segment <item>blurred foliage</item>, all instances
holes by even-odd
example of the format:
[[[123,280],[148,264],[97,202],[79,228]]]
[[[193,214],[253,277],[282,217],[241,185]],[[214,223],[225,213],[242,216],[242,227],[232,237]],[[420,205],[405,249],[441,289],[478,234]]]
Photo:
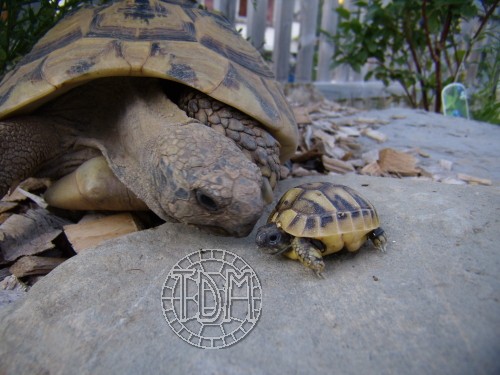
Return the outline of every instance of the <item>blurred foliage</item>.
[[[39,0],[35,1],[31,0],[0,0],[0,77],[25,55],[30,51],[33,46],[57,21],[83,4],[87,3],[100,4],[110,0]]]
[[[334,58],[333,67],[346,63],[358,73],[365,64],[370,63],[365,79],[374,77],[388,85],[392,82],[399,82],[403,88],[411,105],[415,107],[422,107],[428,110],[432,109],[437,112],[441,110],[441,89],[451,82],[466,82],[465,75],[469,66],[481,63],[473,59],[479,57],[483,61],[491,61],[491,51],[485,48],[478,54],[471,53],[481,44],[488,32],[492,32],[499,26],[497,8],[500,0],[483,0],[479,1],[461,0],[416,0],[412,1],[400,0],[385,1],[380,0],[354,1],[355,8],[351,11],[342,7],[338,8],[339,24],[336,35],[327,34],[337,46]],[[471,31],[463,32],[467,23],[473,26]],[[494,76],[490,76],[483,82],[488,82]],[[498,72],[498,58],[496,68]]]
[[[475,119],[500,125],[500,85],[499,81],[500,75],[500,35],[498,32],[489,34],[488,42],[479,51],[483,58],[479,61],[477,81],[475,86],[471,88],[472,93],[471,98],[471,107],[472,117]]]

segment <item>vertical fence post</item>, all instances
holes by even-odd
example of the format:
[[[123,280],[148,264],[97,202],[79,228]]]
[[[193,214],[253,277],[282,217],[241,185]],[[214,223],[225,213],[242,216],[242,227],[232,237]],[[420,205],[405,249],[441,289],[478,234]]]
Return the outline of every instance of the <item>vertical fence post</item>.
[[[214,0],[214,9],[221,12],[229,21],[232,25],[234,25],[236,9],[237,0]]]
[[[291,32],[293,18],[294,0],[275,0],[275,5],[274,12],[275,18],[274,27],[275,31],[274,38],[274,46],[272,58],[273,60],[273,70],[277,80],[281,82],[284,82],[288,80],[290,61],[289,62],[290,56]]]
[[[260,51],[263,51],[264,45],[265,39],[264,41],[265,34],[268,3],[268,0],[259,0],[255,1],[249,0],[247,2],[247,35],[250,39],[251,44]]]
[[[297,82],[310,82],[312,78],[314,51],[317,39],[316,35],[318,16],[319,0],[301,0],[300,17],[300,39],[295,78]]]
[[[334,52],[334,46],[332,41],[327,36],[322,33],[320,33],[318,70],[317,77],[317,81],[330,81],[332,77],[331,67],[332,59]],[[331,34],[336,33],[337,23],[337,19],[335,11],[338,5],[338,0],[324,0],[322,11],[321,29]]]

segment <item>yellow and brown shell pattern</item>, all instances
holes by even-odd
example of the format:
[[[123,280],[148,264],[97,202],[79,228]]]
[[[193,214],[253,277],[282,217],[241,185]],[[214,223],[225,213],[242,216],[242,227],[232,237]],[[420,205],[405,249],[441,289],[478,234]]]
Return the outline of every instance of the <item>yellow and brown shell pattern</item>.
[[[198,8],[195,2],[187,0],[125,0],[94,7],[83,8],[63,19],[40,40],[33,49],[0,83],[0,118],[30,113],[44,103],[77,86],[97,78],[115,76],[133,76],[158,78],[178,82],[200,91],[247,114],[261,123],[281,145],[280,157],[283,162],[292,155],[298,143],[298,132],[293,115],[278,84],[257,50],[239,35],[224,17]]]
[[[322,251],[323,255],[338,251],[345,247],[350,251],[356,251],[366,240],[368,235],[380,226],[379,218],[376,209],[372,204],[353,189],[346,186],[323,182],[317,182],[300,185],[287,191],[280,200],[270,215],[268,221],[275,223],[280,228],[292,236],[318,239],[327,247]]]

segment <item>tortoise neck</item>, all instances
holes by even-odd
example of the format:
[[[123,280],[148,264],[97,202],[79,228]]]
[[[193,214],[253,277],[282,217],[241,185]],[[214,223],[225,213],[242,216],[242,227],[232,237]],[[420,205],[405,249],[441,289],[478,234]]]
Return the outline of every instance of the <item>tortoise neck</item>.
[[[90,147],[99,148],[105,155],[105,150],[120,147],[132,154],[141,148],[136,146],[150,139],[155,139],[165,132],[165,128],[197,121],[190,118],[171,101],[167,97],[157,79],[151,79],[128,77],[112,77],[96,80],[72,90],[42,108],[40,114],[70,131],[65,131],[64,135],[70,133],[79,139],[79,143]]]

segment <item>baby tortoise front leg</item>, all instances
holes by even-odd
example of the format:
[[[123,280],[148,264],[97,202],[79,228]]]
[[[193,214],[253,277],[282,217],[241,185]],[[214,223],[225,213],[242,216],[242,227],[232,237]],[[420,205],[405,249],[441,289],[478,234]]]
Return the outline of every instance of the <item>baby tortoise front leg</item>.
[[[256,235],[256,243],[261,250],[269,254],[282,254],[294,260],[299,260],[302,264],[316,272],[317,276],[321,277],[325,266],[322,258],[321,251],[322,243],[313,239],[296,237],[292,236],[284,231],[273,222],[264,225],[259,228]]]
[[[284,255],[290,258],[298,260],[306,267],[314,271],[318,277],[323,277],[322,273],[324,270],[325,265],[322,259],[321,251],[314,244],[311,240],[307,238],[295,237],[292,241],[292,250]]]

